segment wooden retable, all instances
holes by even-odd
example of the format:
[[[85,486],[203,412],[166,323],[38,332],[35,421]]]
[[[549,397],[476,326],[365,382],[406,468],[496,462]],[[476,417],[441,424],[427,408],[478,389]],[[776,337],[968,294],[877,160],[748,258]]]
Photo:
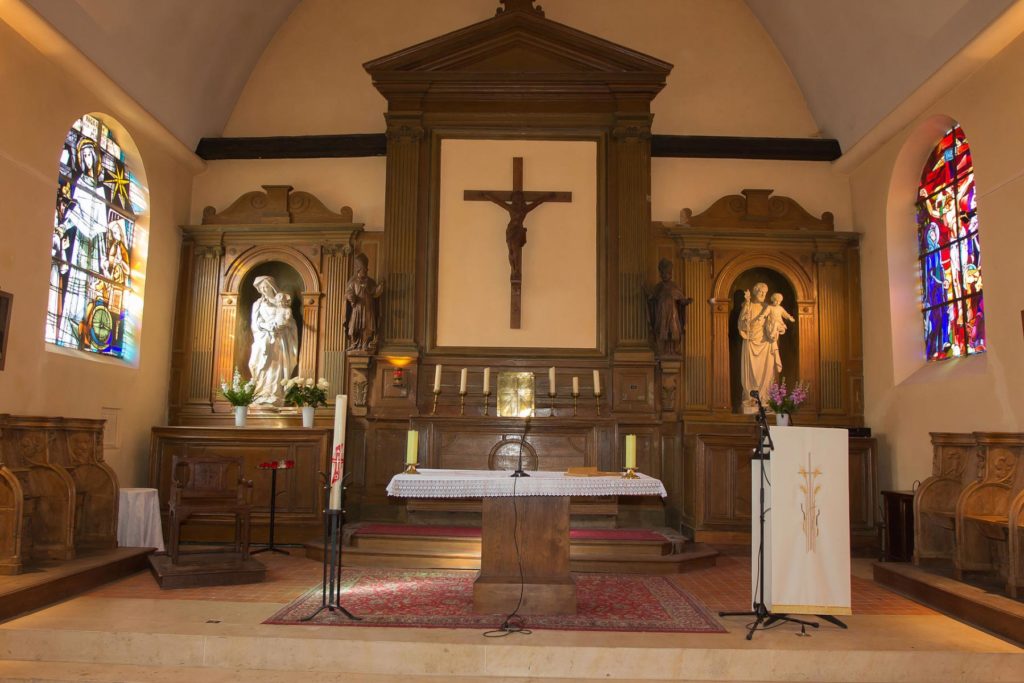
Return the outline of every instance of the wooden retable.
[[[561,472],[532,471],[526,478],[514,478],[504,471],[446,470],[422,469],[418,475],[400,474],[393,477],[387,489],[390,496],[414,498],[483,498],[481,569],[474,585],[474,612],[487,614],[512,612],[519,602],[522,581],[521,614],[574,614],[576,610],[576,587],[570,573],[569,504],[571,496],[648,495],[668,496],[660,480],[641,475],[636,480],[617,477],[570,477]]]

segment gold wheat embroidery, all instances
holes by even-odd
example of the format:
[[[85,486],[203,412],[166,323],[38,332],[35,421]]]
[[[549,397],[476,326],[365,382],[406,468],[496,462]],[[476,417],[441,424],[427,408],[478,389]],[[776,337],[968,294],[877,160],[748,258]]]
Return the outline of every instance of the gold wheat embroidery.
[[[818,468],[811,469],[811,455],[808,451],[806,468],[801,465],[799,472],[803,480],[800,489],[803,494],[803,501],[800,506],[803,516],[803,531],[805,536],[806,552],[814,552],[816,548],[816,540],[819,533],[819,525],[820,511],[816,503],[816,497],[822,486],[817,483],[817,478],[823,474]]]

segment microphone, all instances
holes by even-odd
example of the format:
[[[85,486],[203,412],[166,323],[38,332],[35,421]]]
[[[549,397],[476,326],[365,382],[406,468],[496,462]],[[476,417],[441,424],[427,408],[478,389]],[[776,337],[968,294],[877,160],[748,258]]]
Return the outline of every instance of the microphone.
[[[525,417],[523,433],[520,440],[517,468],[510,477],[516,478],[521,477],[527,477],[531,476],[523,470],[523,449],[528,432],[530,427],[532,414]]]
[[[760,398],[758,390],[751,390],[749,395],[755,399],[759,399]]]

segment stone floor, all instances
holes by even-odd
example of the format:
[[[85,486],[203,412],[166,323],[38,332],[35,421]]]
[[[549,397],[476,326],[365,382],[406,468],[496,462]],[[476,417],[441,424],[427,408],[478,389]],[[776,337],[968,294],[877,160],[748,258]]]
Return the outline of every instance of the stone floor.
[[[567,681],[820,681],[828,683],[902,681],[1024,682],[1024,649],[929,610],[872,582],[870,561],[854,560],[853,609],[846,631],[827,624],[804,638],[790,625],[755,634],[752,641],[744,640],[746,617],[724,618],[727,634],[660,634],[544,631],[493,639],[473,630],[272,626],[260,623],[321,578],[321,565],[295,554],[291,557],[260,555],[269,566],[268,580],[261,584],[161,591],[148,573],[140,573],[93,590],[78,597],[0,625],[0,680],[198,682],[246,679],[252,682],[298,680],[309,683],[331,680],[385,682]],[[742,549],[726,550],[718,566],[673,578],[713,610],[741,610],[749,607],[749,560]]]

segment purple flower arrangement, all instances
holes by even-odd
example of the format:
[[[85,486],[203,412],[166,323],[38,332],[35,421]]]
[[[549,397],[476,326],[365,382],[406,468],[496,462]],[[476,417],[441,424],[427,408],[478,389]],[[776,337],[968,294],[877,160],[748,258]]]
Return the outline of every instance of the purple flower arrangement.
[[[809,397],[809,384],[797,382],[791,390],[788,389],[784,376],[780,382],[772,384],[768,392],[768,404],[774,412],[782,414],[790,414],[795,413],[798,407]]]

